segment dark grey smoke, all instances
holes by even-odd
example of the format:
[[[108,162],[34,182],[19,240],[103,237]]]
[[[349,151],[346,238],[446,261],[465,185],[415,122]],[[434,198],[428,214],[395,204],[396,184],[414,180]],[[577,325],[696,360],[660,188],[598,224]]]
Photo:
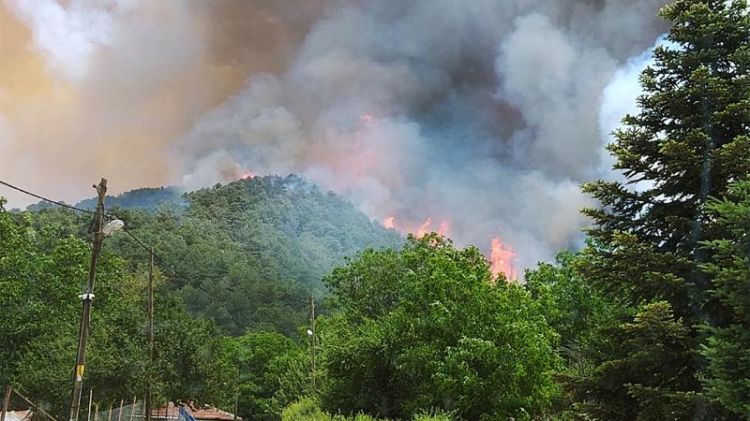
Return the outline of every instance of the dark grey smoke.
[[[655,15],[663,0],[140,0],[114,1],[0,0],[0,53],[12,65],[0,75],[0,176],[27,181],[27,187],[68,200],[89,196],[91,183],[106,174],[114,193],[139,186],[177,183],[188,189],[231,179],[249,171],[260,174],[297,172],[349,198],[375,219],[395,216],[397,228],[414,231],[430,216],[435,230],[445,220],[459,244],[473,243],[487,250],[492,237],[499,236],[516,250],[520,267],[532,264],[578,242],[582,219],[578,210],[589,202],[579,191],[579,183],[606,174],[602,144],[621,111],[630,108],[636,89],[631,85],[642,61],[629,62],[651,46],[665,27]]]
[[[251,76],[244,89],[202,120],[173,148],[184,164],[183,183],[189,187],[215,182],[216,174],[248,168],[259,173],[298,172],[353,199],[367,213],[380,220],[392,215],[405,226],[416,227],[427,217],[451,222],[451,235],[461,243],[474,243],[486,249],[491,237],[498,235],[516,250],[520,266],[532,264],[575,242],[583,221],[578,210],[589,203],[579,191],[579,184],[600,175],[603,139],[599,118],[603,92],[617,69],[652,45],[665,26],[655,15],[663,0],[613,1],[384,0],[335,3],[311,29],[290,65],[282,73]]]

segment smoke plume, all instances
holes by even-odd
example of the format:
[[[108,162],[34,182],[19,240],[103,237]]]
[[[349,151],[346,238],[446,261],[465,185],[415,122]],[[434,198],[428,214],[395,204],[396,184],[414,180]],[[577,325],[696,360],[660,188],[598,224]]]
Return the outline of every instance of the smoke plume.
[[[70,2],[6,0],[0,11],[0,51],[14,63],[0,67],[0,173],[44,190],[80,196],[101,173],[122,189],[173,182],[190,189],[238,177],[245,170],[260,174],[296,172],[347,197],[374,219],[394,218],[396,226],[418,226],[427,218],[446,222],[455,241],[487,248],[495,235],[513,247],[520,267],[551,258],[556,251],[576,244],[583,221],[578,211],[590,201],[579,192],[580,182],[607,175],[602,150],[616,110],[627,110],[635,94],[630,70],[666,27],[654,14],[666,0],[407,0],[182,1]]]

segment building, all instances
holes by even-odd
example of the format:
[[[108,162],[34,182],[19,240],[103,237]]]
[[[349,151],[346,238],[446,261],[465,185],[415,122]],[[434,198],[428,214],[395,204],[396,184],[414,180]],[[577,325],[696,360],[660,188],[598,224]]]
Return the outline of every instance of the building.
[[[234,421],[235,415],[217,408],[210,405],[195,405],[192,402],[180,404],[187,409],[196,421]],[[157,421],[171,421],[180,420],[179,411],[180,405],[176,405],[171,401],[166,406],[152,409],[152,420]],[[242,418],[238,416],[236,419],[238,421],[242,421]]]
[[[5,415],[5,421],[30,421],[33,416],[33,411],[29,409],[24,411],[7,411]]]

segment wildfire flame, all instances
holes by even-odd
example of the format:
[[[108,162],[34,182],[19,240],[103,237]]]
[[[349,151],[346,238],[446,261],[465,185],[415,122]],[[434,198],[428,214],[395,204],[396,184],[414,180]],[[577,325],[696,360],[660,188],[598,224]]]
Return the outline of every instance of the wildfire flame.
[[[450,232],[450,223],[447,221],[442,221],[439,227],[437,233],[443,236],[447,236]]]
[[[432,220],[429,216],[420,226],[417,231],[416,236],[417,238],[421,238],[425,235],[430,232],[430,227],[432,223]]]
[[[240,173],[240,178],[241,180],[245,180],[256,177],[256,173],[251,170],[245,170]]]
[[[422,238],[427,234],[434,231],[443,236],[449,236],[451,228],[449,221],[443,220],[436,229],[433,229],[433,219],[429,217],[419,225],[413,224],[397,224],[396,217],[394,216],[388,216],[383,222],[383,226],[388,229],[397,229],[400,231],[414,234],[418,238]]]
[[[497,276],[501,273],[504,274],[507,280],[511,281],[516,279],[516,273],[513,264],[513,260],[517,254],[509,247],[504,245],[499,238],[496,237],[491,240],[491,249],[490,260],[492,273]]]
[[[502,273],[509,282],[517,280],[517,273],[514,264],[514,260],[517,255],[510,246],[503,244],[499,237],[495,237],[491,239],[491,248],[489,258],[493,275],[497,277]],[[439,225],[436,230],[433,229],[433,220],[430,216],[419,225],[413,224],[397,224],[396,216],[387,216],[383,222],[383,226],[388,229],[396,229],[403,232],[410,232],[417,238],[421,238],[431,232],[435,231],[439,234],[443,236],[448,236],[450,232],[451,228],[449,221],[443,220]]]

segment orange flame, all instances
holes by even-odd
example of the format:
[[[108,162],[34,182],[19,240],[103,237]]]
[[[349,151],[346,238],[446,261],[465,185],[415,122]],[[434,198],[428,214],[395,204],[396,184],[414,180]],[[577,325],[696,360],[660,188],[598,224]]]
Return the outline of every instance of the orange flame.
[[[517,279],[517,274],[514,263],[515,258],[517,255],[510,246],[504,244],[498,237],[491,238],[491,248],[489,258],[493,275],[497,277],[502,273],[508,282],[515,282]],[[410,232],[417,238],[421,238],[431,232],[435,231],[442,236],[446,236],[450,235],[451,225],[448,220],[442,220],[436,230],[433,229],[433,221],[432,217],[426,218],[418,227],[413,224],[397,224],[396,216],[387,216],[383,222],[383,226],[387,229],[395,229],[405,233]]]
[[[417,230],[416,236],[417,238],[421,238],[425,236],[426,234],[430,232],[430,226],[432,225],[432,221],[431,217],[428,217]]]
[[[417,238],[421,238],[429,233],[434,231],[443,236],[449,236],[451,229],[450,221],[443,220],[435,230],[433,224],[433,220],[430,216],[419,225],[412,224],[408,223],[404,224],[397,224],[396,217],[394,216],[387,216],[383,222],[383,226],[387,229],[396,229],[404,233],[412,233]]]
[[[438,229],[437,233],[441,235],[442,236],[447,236],[450,232],[450,223],[447,221],[442,221]]]
[[[240,178],[241,180],[245,180],[256,177],[256,173],[251,170],[247,169],[249,170],[245,170],[240,173]]]
[[[505,275],[506,279],[510,281],[516,279],[516,274],[513,265],[513,260],[517,254],[509,247],[503,245],[500,239],[496,237],[492,239],[490,260],[492,273],[497,276],[501,273]]]

